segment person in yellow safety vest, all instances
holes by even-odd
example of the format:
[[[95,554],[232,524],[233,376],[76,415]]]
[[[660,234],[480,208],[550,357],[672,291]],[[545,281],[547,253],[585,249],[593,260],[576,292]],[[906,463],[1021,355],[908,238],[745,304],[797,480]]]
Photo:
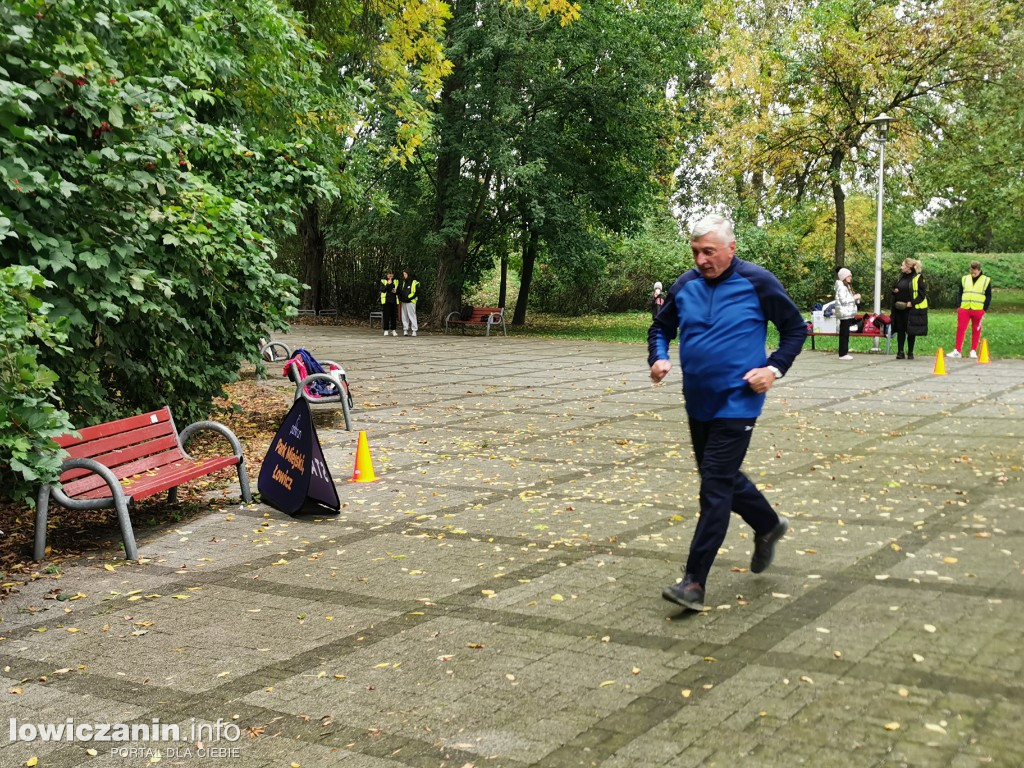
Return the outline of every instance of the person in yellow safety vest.
[[[960,294],[958,303],[956,341],[954,349],[946,355],[952,358],[960,358],[968,324],[972,327],[970,358],[977,358],[984,314],[989,309],[992,295],[992,287],[990,278],[983,274],[981,264],[977,261],[973,261],[970,266],[970,273],[961,278]]]
[[[419,283],[408,269],[403,270],[399,291],[399,296],[401,303],[401,314],[403,329],[403,335],[417,336],[418,328],[416,305]]]
[[[901,273],[892,291],[892,324],[897,336],[897,352],[896,359],[914,359],[914,349],[917,336],[927,336],[928,330],[927,310],[928,306],[925,282],[921,273],[922,267],[921,262],[912,258],[906,258],[901,265]],[[907,352],[905,356],[904,351],[905,344]]]
[[[382,319],[383,335],[387,336],[389,332],[393,336],[397,336],[397,319],[399,303],[398,291],[400,283],[395,279],[393,271],[389,269],[386,273],[386,278],[380,281],[380,295],[382,307]]]

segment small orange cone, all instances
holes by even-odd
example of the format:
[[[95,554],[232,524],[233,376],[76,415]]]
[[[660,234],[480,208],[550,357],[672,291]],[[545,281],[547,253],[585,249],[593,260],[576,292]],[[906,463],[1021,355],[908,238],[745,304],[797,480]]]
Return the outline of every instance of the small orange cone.
[[[375,475],[366,435],[366,431],[360,431],[358,440],[356,460],[353,475],[350,482],[372,482],[377,479]]]
[[[945,365],[943,348],[939,347],[937,351],[936,359],[933,371],[933,375],[939,375],[943,376],[947,375]]]
[[[991,363],[991,361],[987,341],[984,337],[981,342],[981,347],[978,360],[978,364],[986,364]]]

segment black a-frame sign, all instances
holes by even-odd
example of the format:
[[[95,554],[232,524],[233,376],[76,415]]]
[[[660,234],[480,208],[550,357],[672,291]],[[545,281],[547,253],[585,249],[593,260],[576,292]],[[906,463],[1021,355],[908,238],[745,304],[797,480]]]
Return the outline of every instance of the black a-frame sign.
[[[274,438],[263,462],[258,481],[258,489],[264,502],[285,513],[294,514],[302,509],[308,499],[336,512],[340,511],[340,501],[317,436],[308,403],[301,398],[295,401]]]

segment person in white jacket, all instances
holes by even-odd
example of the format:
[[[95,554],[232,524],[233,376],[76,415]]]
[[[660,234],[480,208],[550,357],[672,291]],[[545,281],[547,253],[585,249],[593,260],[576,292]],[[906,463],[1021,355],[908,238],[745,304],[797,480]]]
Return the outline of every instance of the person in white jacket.
[[[849,344],[850,332],[857,310],[857,305],[861,298],[860,293],[854,293],[852,286],[852,272],[846,268],[842,268],[838,271],[835,286],[835,311],[838,322],[839,348],[839,360],[852,360],[853,358],[849,353]]]

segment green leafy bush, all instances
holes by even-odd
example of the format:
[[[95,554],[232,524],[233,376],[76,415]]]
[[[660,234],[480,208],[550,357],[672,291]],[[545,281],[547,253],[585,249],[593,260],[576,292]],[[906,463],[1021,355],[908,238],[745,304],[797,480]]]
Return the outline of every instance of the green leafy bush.
[[[297,281],[273,270],[274,237],[288,230],[303,199],[333,192],[296,115],[307,115],[305,82],[319,80],[315,49],[301,36],[301,24],[270,2],[234,4],[225,0],[51,0],[47,2],[0,5],[0,266],[36,265],[46,280],[40,296],[67,320],[68,348],[40,347],[40,361],[61,374],[55,388],[78,426],[168,404],[181,420],[204,416],[221,387],[235,378],[242,360],[255,358],[259,338],[269,328],[282,327],[296,303]]]
[[[27,500],[39,484],[54,481],[58,476],[63,454],[51,438],[73,431],[67,414],[58,407],[53,390],[57,375],[39,362],[38,347],[59,348],[65,337],[61,322],[53,323],[50,318],[51,306],[39,300],[36,295],[44,286],[44,281],[38,270],[22,267],[0,268],[0,500]]]

